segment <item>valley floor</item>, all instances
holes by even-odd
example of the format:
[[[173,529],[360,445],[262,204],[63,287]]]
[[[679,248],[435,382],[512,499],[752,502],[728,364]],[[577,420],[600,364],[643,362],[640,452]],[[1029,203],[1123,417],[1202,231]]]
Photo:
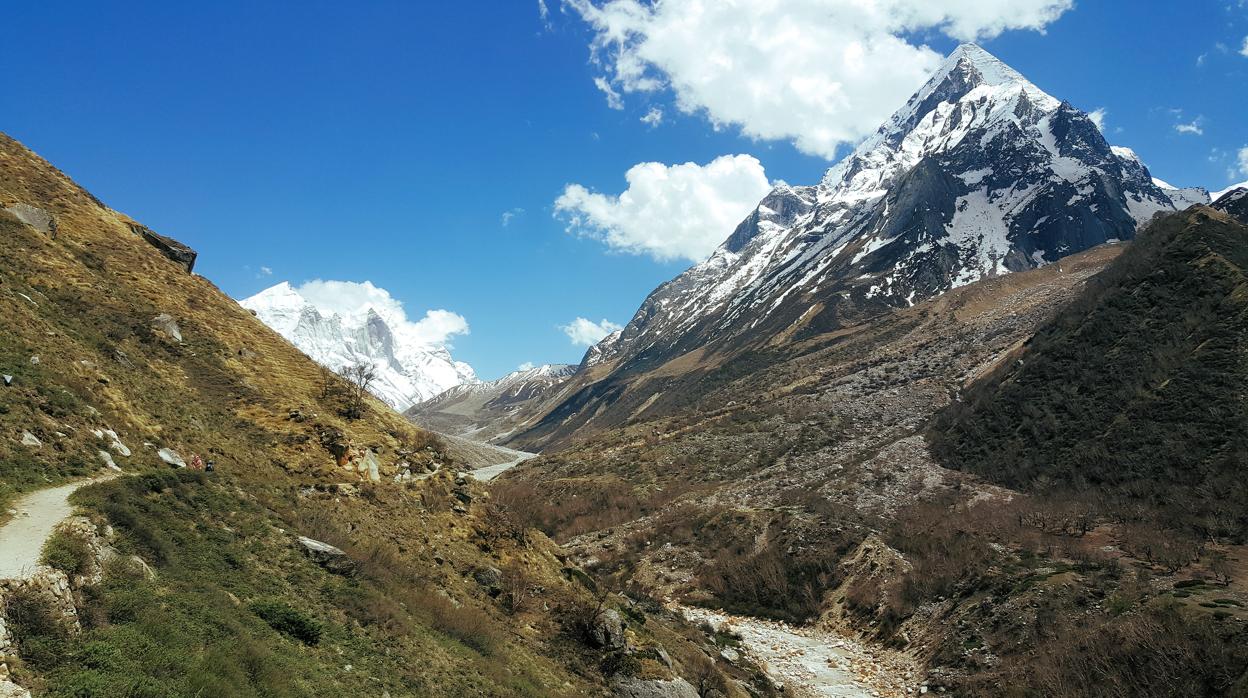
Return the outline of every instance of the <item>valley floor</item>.
[[[866,645],[834,633],[698,608],[680,607],[687,619],[740,635],[744,651],[762,665],[773,680],[785,686],[785,694],[805,698],[888,698],[904,696],[919,689],[919,670],[895,657],[884,658]]]

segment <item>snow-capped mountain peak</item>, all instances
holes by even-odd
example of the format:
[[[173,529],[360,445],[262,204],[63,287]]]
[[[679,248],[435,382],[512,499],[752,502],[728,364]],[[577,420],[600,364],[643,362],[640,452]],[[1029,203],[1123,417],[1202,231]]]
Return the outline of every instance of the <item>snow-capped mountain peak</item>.
[[[966,44],[958,48],[905,104],[849,155],[829,169],[817,187],[777,186],[709,258],[654,291],[622,333],[586,355],[596,361],[605,355],[649,361],[698,347],[717,338],[792,331],[793,326],[836,327],[849,314],[880,306],[905,306],[986,277],[1034,268],[1107,241],[1132,238],[1137,227],[1159,212],[1183,207],[1200,193],[1160,187],[1132,151],[1112,148],[1088,115],[1046,93],[978,45]]]
[[[477,382],[475,373],[469,365],[454,360],[445,346],[430,343],[409,327],[409,323],[392,309],[366,306],[350,313],[324,312],[303,296],[289,282],[282,282],[240,302],[261,320],[319,363],[337,372],[354,363],[371,363],[377,367],[377,378],[373,386],[373,393],[396,409],[401,411],[457,385]]]

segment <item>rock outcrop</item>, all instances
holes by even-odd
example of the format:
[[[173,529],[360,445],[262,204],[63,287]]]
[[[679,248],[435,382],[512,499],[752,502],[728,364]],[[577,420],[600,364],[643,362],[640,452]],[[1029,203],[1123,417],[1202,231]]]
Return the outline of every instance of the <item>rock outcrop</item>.
[[[671,680],[646,680],[634,678],[629,678],[616,681],[612,686],[613,695],[619,698],[699,698],[699,693],[688,681],[678,678]]]
[[[357,571],[357,563],[348,556],[346,552],[332,545],[299,535],[298,541],[305,554],[317,564],[328,571],[346,576],[351,576]]]
[[[128,223],[130,229],[159,251],[167,258],[185,268],[188,273],[192,273],[197,257],[196,251],[172,238],[161,235],[138,223]]]

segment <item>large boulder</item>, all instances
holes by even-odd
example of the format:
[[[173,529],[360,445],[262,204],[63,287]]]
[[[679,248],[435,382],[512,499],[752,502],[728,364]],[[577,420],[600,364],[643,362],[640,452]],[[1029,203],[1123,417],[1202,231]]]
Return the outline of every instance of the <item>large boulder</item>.
[[[51,214],[40,208],[23,203],[15,203],[6,207],[5,210],[26,224],[43,233],[49,233],[55,235],[57,228],[55,219]]]
[[[624,623],[618,611],[614,609],[609,609],[600,614],[589,629],[589,639],[594,646],[602,649],[611,650],[621,649],[625,646],[626,640],[624,629]]]
[[[333,573],[348,576],[355,574],[357,567],[356,562],[348,556],[346,552],[332,545],[299,535],[298,541],[304,552],[312,560],[323,568]]]
[[[174,317],[166,313],[161,313],[153,318],[151,324],[153,328],[162,332],[172,339],[178,342],[183,342],[183,337],[180,328]]]
[[[158,457],[164,462],[172,467],[183,468],[187,468],[187,463],[179,453],[169,448],[160,448],[157,453]]]
[[[646,680],[635,678],[627,678],[615,681],[612,685],[612,694],[618,698],[699,698],[699,692],[687,681],[680,678],[669,680]]]

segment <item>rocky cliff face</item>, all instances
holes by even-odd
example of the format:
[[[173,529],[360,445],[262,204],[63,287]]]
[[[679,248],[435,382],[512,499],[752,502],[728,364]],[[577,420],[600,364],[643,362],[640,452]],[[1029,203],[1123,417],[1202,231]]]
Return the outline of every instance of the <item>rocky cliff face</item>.
[[[389,322],[376,308],[351,316],[324,313],[298,293],[289,283],[283,282],[239,303],[255,313],[259,318],[319,363],[335,371],[356,363],[369,363],[376,366],[378,375],[372,389],[377,396],[396,409],[401,411],[461,384],[477,382],[475,374],[470,365],[454,360],[446,347],[429,345],[395,333],[393,319]]]

